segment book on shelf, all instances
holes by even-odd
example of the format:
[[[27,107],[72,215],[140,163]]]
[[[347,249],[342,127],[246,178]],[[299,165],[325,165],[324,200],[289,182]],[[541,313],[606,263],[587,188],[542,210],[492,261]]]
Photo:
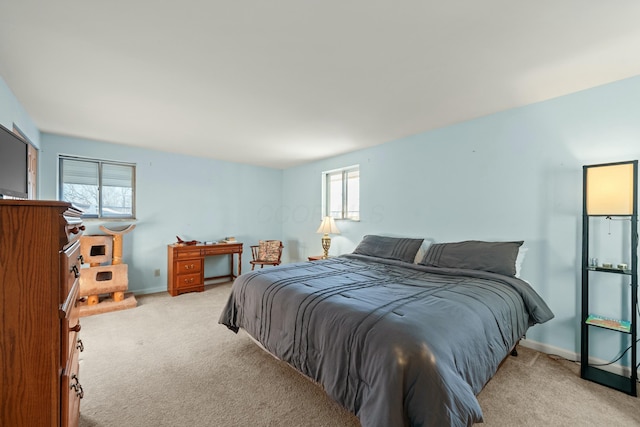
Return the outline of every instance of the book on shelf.
[[[590,314],[585,322],[588,324],[599,326],[610,329],[629,333],[631,330],[631,322],[629,321],[609,318],[593,314]]]

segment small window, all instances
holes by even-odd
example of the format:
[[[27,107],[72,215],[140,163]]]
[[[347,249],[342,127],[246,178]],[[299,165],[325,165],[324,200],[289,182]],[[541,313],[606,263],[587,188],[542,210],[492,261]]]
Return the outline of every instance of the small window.
[[[323,216],[330,216],[336,219],[342,219],[359,220],[359,166],[353,166],[346,168],[323,172]]]
[[[84,217],[105,218],[135,218],[135,164],[122,163],[92,159],[63,156],[59,156],[59,200],[67,201],[84,211]]]

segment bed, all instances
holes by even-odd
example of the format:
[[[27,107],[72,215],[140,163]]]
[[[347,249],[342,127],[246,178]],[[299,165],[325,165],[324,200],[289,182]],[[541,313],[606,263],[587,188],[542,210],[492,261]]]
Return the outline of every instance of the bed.
[[[517,263],[523,242],[463,242],[431,245],[423,256],[415,256],[423,243],[422,239],[391,238],[383,236],[366,236],[353,253],[324,260],[289,264],[245,274],[237,278],[219,321],[235,332],[242,328],[269,352],[321,385],[329,396],[357,415],[363,427],[392,426],[465,426],[482,421],[482,412],[476,397],[529,327],[552,319],[553,313],[529,284],[518,278]]]

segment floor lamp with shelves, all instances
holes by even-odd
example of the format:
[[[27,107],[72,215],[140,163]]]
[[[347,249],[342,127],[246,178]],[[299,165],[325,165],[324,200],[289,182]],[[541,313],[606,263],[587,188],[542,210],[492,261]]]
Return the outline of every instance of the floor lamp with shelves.
[[[638,277],[637,273],[638,265],[638,160],[623,162],[584,166],[583,171],[582,287],[581,343],[581,377],[621,391],[633,396],[637,396],[637,357]],[[630,221],[627,228],[629,236],[619,236],[624,247],[623,251],[630,262],[607,262],[599,263],[592,239],[591,230],[596,220],[611,220]],[[596,345],[596,331],[603,331],[607,334],[620,334],[621,353],[626,352],[630,365],[627,373],[616,373],[592,362]],[[618,276],[623,287],[622,308],[618,316],[604,315],[595,311],[597,301],[592,296],[602,280],[612,279],[610,275]],[[625,290],[627,282],[629,293]]]

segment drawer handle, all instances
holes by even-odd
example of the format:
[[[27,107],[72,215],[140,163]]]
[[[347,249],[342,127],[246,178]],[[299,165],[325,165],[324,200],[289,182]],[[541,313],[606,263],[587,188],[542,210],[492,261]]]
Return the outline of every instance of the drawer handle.
[[[73,265],[71,269],[71,270],[74,274],[75,279],[80,277],[80,273],[78,268],[77,265]]]
[[[78,259],[80,263],[80,264],[84,264],[84,259],[82,254],[81,253],[78,257]]]
[[[193,264],[189,264],[191,265],[185,265],[185,269],[187,270],[194,269],[195,267],[195,265]]]
[[[76,344],[76,349],[77,349],[81,352],[85,351],[84,350],[84,346],[83,343],[81,339],[78,339],[77,343]]]
[[[81,326],[78,322],[75,326],[69,328],[69,331],[72,332],[79,332],[81,330]]]
[[[184,282],[186,284],[192,283],[194,282],[194,278],[186,279],[185,277]]]
[[[73,234],[77,234],[81,231],[83,231],[87,228],[83,225],[79,226],[75,226],[68,231]]]
[[[70,384],[70,389],[71,389],[75,390],[76,396],[77,396],[81,399],[83,398],[84,394],[83,389],[76,374],[72,374],[71,379],[71,380],[75,381],[74,383]]]
[[[74,234],[78,234],[80,230],[79,227],[74,227],[70,229],[70,233]]]

